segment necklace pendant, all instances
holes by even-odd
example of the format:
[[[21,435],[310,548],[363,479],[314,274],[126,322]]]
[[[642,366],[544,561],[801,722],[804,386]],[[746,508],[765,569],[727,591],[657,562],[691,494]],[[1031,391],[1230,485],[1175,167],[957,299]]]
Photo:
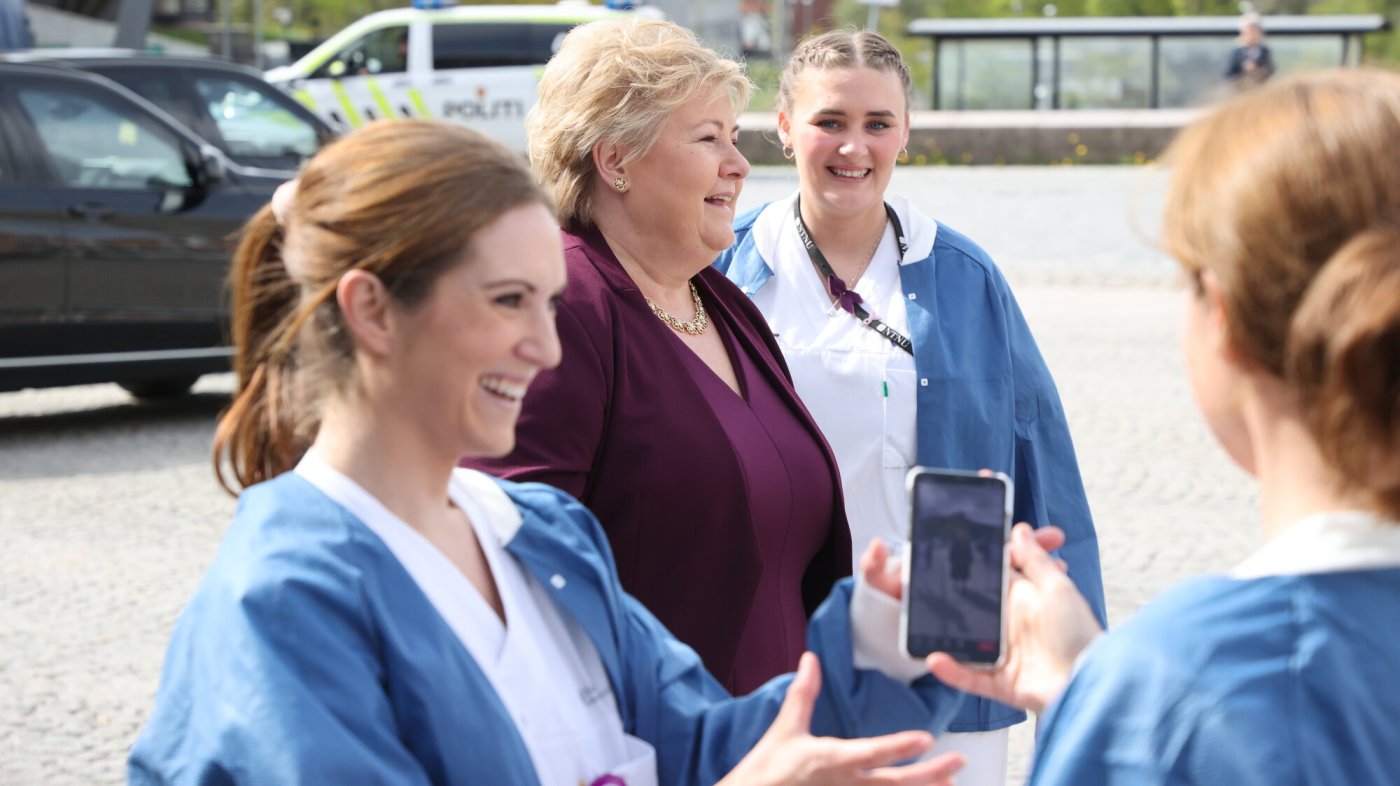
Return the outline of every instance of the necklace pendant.
[[[670,314],[644,295],[644,299],[655,316],[674,330],[691,335],[702,335],[708,327],[709,321],[701,297],[693,280],[688,283],[695,308],[695,318],[689,321],[683,321]]]

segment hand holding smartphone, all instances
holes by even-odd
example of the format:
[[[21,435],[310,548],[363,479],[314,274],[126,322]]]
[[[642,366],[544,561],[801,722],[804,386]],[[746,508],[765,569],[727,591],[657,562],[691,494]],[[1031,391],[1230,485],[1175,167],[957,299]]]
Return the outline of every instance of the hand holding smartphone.
[[[976,473],[915,467],[909,474],[908,483],[911,512],[908,551],[905,558],[901,640],[906,654],[919,659],[939,650],[968,665],[994,667],[1001,664],[1005,650],[1005,603],[1009,572],[1005,545],[1011,529],[1012,481],[1004,474],[980,475]]]

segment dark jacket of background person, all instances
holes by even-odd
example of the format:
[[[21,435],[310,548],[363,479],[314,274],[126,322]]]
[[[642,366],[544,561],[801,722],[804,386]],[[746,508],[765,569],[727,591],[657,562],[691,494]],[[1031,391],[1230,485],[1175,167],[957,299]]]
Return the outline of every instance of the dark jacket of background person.
[[[25,8],[24,0],[0,0],[0,51],[26,49],[33,46],[33,39],[29,21]]]
[[[612,544],[622,584],[683,641],[698,651],[711,673],[733,691],[731,671],[761,570],[753,521],[744,494],[742,474],[722,428],[673,346],[669,328],[660,324],[599,233],[589,230],[564,236],[569,282],[558,309],[558,327],[564,358],[557,368],[541,373],[529,389],[518,425],[516,449],[504,459],[468,462],[470,466],[510,479],[546,482],[576,497],[599,518]],[[720,271],[707,268],[694,278],[708,310],[723,313],[734,330],[735,351],[750,350],[770,384],[788,404],[822,451],[830,474],[810,481],[830,485],[834,498],[826,541],[801,578],[803,602],[809,617],[837,579],[850,574],[851,546],[836,462],[823,436],[795,394],[785,362],[758,310]]]
[[[1231,52],[1225,75],[1227,79],[1234,80],[1248,77],[1256,81],[1263,81],[1272,76],[1276,68],[1269,48],[1261,44],[1257,47],[1237,46]],[[1246,71],[1245,64],[1252,59],[1255,64],[1253,72]]]

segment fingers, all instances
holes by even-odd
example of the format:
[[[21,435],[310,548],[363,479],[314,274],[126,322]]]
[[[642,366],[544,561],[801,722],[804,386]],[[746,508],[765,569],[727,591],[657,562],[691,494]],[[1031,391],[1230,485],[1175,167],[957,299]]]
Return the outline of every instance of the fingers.
[[[860,561],[860,568],[863,579],[869,584],[877,584],[884,573],[889,554],[888,548],[882,539],[874,538],[862,555]]]
[[[828,749],[822,757],[825,768],[835,771],[870,770],[886,766],[921,755],[931,749],[934,743],[934,737],[926,731],[914,731],[896,732],[885,736],[849,740],[825,738],[821,741]]]
[[[938,786],[951,785],[953,776],[965,766],[966,760],[961,754],[953,752],[943,754],[932,759],[898,767],[888,767],[871,770],[856,779],[856,783],[883,786]]]
[[[938,652],[930,655],[925,662],[931,672],[942,682],[950,687],[977,695],[1006,701],[1008,692],[1000,678],[1001,670],[974,669],[961,664],[945,653]]]
[[[820,691],[821,679],[819,663],[817,658],[812,652],[805,652],[800,659],[796,673],[788,688],[783,704],[769,729],[768,734],[792,735],[805,735],[810,733],[811,721],[814,703]]]
[[[1066,536],[1063,530],[1058,527],[1051,525],[1047,525],[1037,528],[1033,531],[1036,542],[1046,551],[1054,551],[1062,547],[1066,541]]]
[[[1055,561],[1036,539],[1034,532],[1028,524],[1022,523],[1016,525],[1013,531],[1010,546],[1011,562],[1025,577],[1038,585],[1052,577],[1063,577],[1063,573]]]

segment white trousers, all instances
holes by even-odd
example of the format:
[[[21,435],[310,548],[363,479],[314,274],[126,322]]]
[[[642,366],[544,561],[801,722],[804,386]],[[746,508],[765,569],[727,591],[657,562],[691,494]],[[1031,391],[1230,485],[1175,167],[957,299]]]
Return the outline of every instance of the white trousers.
[[[935,746],[927,757],[937,756],[952,751],[960,752],[966,760],[965,768],[955,776],[958,786],[1005,786],[1007,777],[1007,765],[1009,742],[1009,727],[987,732],[947,733],[938,738]]]

